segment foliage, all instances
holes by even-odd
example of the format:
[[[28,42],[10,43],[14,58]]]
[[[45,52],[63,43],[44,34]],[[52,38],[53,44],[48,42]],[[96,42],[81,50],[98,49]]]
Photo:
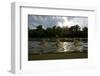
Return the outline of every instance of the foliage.
[[[35,28],[37,29],[29,29],[28,27],[28,34],[29,38],[33,38],[42,37],[63,37],[76,38],[87,38],[88,36],[88,28],[86,27],[81,28],[79,25],[75,25],[70,27],[65,26],[67,27],[61,27],[57,26],[49,27],[44,29],[43,26],[44,25],[39,25]],[[81,29],[82,29],[82,30],[81,31]]]

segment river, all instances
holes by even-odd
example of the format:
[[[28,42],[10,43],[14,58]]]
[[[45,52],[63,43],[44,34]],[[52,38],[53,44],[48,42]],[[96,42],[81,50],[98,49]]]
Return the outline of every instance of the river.
[[[33,38],[29,40],[28,43],[28,52],[32,54],[44,53],[48,53],[63,52],[67,52],[80,51],[78,52],[88,51],[88,39],[86,38]]]

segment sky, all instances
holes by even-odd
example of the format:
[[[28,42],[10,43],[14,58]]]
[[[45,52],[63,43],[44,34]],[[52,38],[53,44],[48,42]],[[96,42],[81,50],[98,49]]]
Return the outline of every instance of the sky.
[[[78,24],[81,28],[86,27],[88,27],[88,17],[74,16],[57,16],[43,15],[28,15],[28,25],[30,29],[34,29],[39,25],[44,25],[42,26],[44,29],[49,27],[58,26],[62,27],[65,26],[69,26],[67,27],[73,26]]]

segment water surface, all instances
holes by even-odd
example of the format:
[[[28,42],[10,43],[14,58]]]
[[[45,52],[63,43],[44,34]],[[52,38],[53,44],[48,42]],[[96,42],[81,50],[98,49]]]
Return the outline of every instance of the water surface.
[[[63,52],[68,52],[79,51],[80,52],[87,51],[88,47],[87,39],[85,38],[33,38],[29,40],[28,43],[28,49],[29,53],[33,54],[42,53],[48,53]]]

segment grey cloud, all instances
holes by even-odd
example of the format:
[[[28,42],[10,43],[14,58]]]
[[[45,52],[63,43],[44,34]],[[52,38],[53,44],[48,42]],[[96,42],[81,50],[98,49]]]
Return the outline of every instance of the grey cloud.
[[[66,26],[68,22],[70,27],[71,26],[77,24],[78,24],[83,27],[84,26],[88,24],[88,18],[87,17],[83,17],[71,16],[65,16],[67,17],[61,16],[51,16],[47,15],[49,16],[43,15],[28,15],[28,24],[30,28],[33,28],[39,25],[43,25],[45,28],[55,26],[55,25],[58,26],[59,24],[59,23],[63,25],[65,21],[66,22]],[[73,22],[73,24],[69,24],[72,22]]]

